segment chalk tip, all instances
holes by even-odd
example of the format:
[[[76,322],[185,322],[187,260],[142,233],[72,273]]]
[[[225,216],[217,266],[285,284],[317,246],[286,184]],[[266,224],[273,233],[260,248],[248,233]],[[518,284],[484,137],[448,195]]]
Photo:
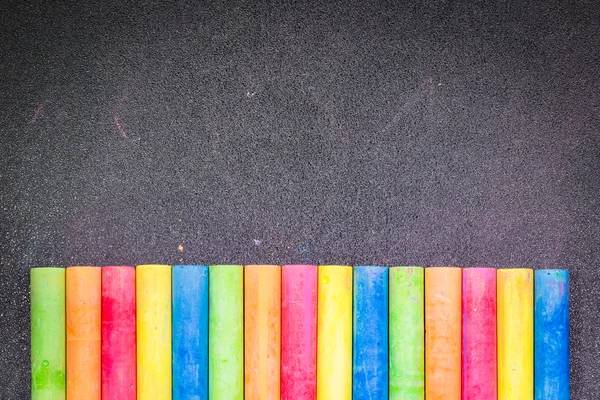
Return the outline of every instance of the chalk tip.
[[[394,266],[389,268],[389,275],[392,280],[392,277],[402,277],[406,278],[414,275],[419,278],[424,276],[424,272],[425,268],[422,266]]]
[[[497,275],[497,271],[496,268],[490,267],[471,267],[462,269],[463,277],[473,279],[495,279]]]
[[[545,277],[553,277],[557,279],[568,279],[569,277],[569,271],[566,269],[540,269],[534,271],[536,277],[542,278]]]
[[[208,265],[209,269],[230,269],[243,268],[243,265],[237,264],[216,264],[214,265]]]
[[[519,274],[528,273],[532,273],[535,271],[531,268],[500,268],[496,270],[498,274]]]
[[[536,272],[537,273],[558,274],[556,273],[567,273],[569,272],[568,269],[549,268],[547,269],[537,269]]]
[[[383,277],[385,278],[388,274],[388,267],[382,266],[356,266],[353,268],[354,276],[357,277],[363,276],[368,279],[377,279],[377,277]]]
[[[135,267],[131,265],[105,265],[107,266],[102,266],[103,269],[134,269]]]
[[[424,272],[426,276],[439,273],[442,274],[461,274],[462,276],[462,269],[461,267],[453,266],[426,266],[428,267],[424,268]]]
[[[161,264],[142,264],[136,266],[136,269],[167,269],[171,268],[171,265]]]
[[[179,264],[171,266],[174,269],[198,269],[200,270],[208,268],[208,266],[207,265],[197,264]]]
[[[66,276],[66,268],[62,267],[50,266],[42,266],[36,267],[31,268],[29,273],[31,281],[35,280],[44,279],[48,276],[54,276],[59,275]]]

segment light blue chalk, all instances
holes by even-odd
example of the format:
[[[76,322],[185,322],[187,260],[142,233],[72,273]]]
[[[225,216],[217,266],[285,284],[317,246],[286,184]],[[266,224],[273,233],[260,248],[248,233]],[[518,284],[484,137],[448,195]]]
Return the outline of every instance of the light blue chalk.
[[[536,400],[569,400],[570,396],[569,335],[569,275],[567,270],[535,270],[535,313],[534,318],[535,348],[534,365],[535,375],[534,380]]]
[[[388,275],[388,268],[375,266],[359,266],[354,268],[353,327],[353,400],[369,399],[388,400]]]
[[[172,341],[173,357],[172,361],[173,393],[173,400],[179,400],[190,399],[203,400],[208,398],[208,280],[208,267],[196,265],[178,265],[172,267]]]

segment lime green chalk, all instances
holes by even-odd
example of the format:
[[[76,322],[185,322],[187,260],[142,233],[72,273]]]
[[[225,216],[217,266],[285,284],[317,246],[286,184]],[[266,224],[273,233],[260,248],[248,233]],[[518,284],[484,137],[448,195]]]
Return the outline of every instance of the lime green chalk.
[[[391,267],[389,273],[389,400],[424,400],[424,269],[420,267]]]
[[[209,267],[209,400],[244,400],[244,327],[243,292],[243,284],[244,280],[243,269],[242,265],[215,265]]]
[[[65,366],[66,362],[65,337],[65,268],[32,268],[30,275],[31,300],[31,400],[53,400],[66,399],[66,381]]]

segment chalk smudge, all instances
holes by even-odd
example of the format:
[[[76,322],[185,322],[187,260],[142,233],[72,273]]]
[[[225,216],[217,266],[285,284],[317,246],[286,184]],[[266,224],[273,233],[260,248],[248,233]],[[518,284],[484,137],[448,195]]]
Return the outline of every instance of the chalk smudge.
[[[43,107],[44,107],[47,102],[47,100],[46,100],[41,103],[40,103],[36,109],[32,118],[29,122],[30,125],[34,125],[37,121],[38,117],[41,115]]]
[[[124,102],[125,96],[126,95],[121,95],[119,103],[113,115],[113,121],[117,129],[123,138],[127,138],[127,135],[119,120],[119,113],[122,106]]]
[[[296,253],[301,257],[302,261],[305,265],[309,263],[309,259],[310,251],[308,244],[304,243],[298,243],[295,249]]]
[[[121,125],[119,121],[118,115],[117,112],[115,112],[114,117],[114,122],[119,132],[123,138],[127,138],[127,135],[125,131]]]
[[[432,96],[433,84],[433,78],[430,77],[422,83],[411,93],[407,93],[404,97],[402,104],[397,109],[395,114],[392,118],[380,131],[385,133],[400,123],[402,117],[409,113],[411,109],[415,107],[418,103],[427,101]],[[441,87],[441,83],[437,85]]]

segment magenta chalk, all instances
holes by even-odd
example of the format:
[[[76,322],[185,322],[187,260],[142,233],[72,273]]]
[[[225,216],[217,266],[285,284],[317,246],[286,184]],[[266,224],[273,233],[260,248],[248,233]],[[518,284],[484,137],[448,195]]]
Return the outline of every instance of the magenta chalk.
[[[495,399],[497,395],[496,320],[496,270],[492,268],[470,268],[463,269],[462,308],[462,400]]]

